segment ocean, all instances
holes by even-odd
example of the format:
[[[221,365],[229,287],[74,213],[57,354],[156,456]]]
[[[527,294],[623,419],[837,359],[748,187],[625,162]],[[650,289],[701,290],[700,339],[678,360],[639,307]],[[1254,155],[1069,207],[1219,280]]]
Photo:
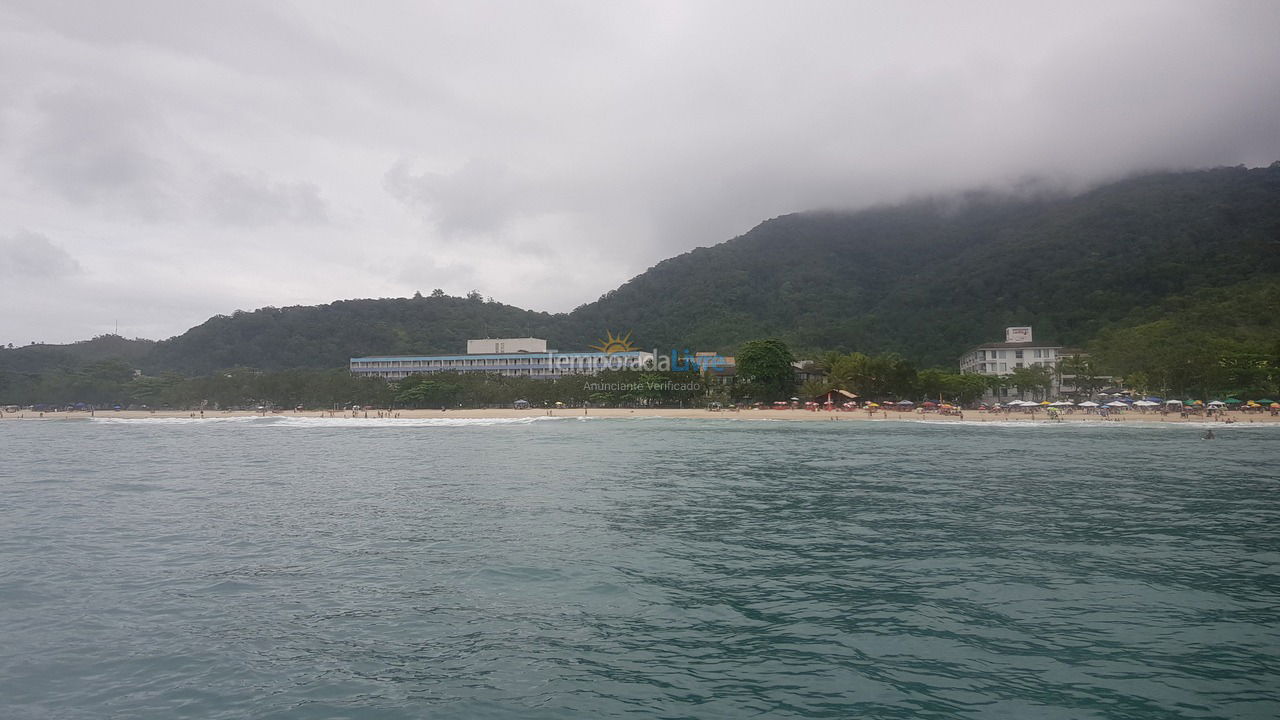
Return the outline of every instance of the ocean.
[[[0,716],[9,720],[104,718],[1276,718],[1280,711],[1280,426],[1221,426],[1211,441],[1187,425],[863,422],[833,423],[658,419],[392,420],[247,418],[218,420],[0,421]]]

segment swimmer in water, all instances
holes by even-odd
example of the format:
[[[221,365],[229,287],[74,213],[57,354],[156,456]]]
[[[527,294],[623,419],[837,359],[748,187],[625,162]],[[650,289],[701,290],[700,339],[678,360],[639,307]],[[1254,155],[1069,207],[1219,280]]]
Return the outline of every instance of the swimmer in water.
[[[1212,429],[1206,429],[1202,434],[1202,439],[1207,440],[1214,439],[1215,435]]]

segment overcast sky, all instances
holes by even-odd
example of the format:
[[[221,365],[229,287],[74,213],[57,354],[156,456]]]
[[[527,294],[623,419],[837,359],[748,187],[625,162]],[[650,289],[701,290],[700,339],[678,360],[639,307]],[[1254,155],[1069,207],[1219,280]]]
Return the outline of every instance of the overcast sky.
[[[595,298],[664,258],[731,238],[772,216],[811,208],[850,208],[975,187],[1005,188],[1032,178],[1076,188],[1146,169],[1268,164],[1280,158],[1280,2],[1247,2],[697,2],[475,2],[236,2],[0,0],[0,343],[67,342],[115,331],[127,337],[168,338],[218,313],[355,298],[470,291],[537,310],[564,311]]]

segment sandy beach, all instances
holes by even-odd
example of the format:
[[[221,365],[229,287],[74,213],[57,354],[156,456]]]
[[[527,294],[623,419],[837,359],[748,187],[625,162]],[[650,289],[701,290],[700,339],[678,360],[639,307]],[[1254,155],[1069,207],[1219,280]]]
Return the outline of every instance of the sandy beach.
[[[642,418],[666,418],[720,420],[812,422],[908,421],[938,423],[958,422],[1095,423],[1101,422],[1182,423],[1204,423],[1229,424],[1223,416],[1208,418],[1193,414],[1185,419],[1177,413],[1167,413],[1130,411],[1103,417],[1082,412],[1061,415],[1058,421],[1052,420],[1043,412],[1036,413],[967,411],[961,416],[919,412],[879,411],[872,413],[862,410],[846,412],[762,409],[711,411],[704,409],[661,408],[657,409],[593,408],[527,409],[496,409],[417,410],[305,411],[258,412],[252,411],[170,411],[103,411],[39,412],[28,410],[0,415],[0,422],[14,420],[59,421],[97,419],[200,419],[211,420],[244,417],[334,418],[365,419],[427,419],[431,418],[498,419],[547,417]],[[1280,424],[1280,418],[1265,413],[1250,413],[1231,411],[1224,415],[1236,424]]]

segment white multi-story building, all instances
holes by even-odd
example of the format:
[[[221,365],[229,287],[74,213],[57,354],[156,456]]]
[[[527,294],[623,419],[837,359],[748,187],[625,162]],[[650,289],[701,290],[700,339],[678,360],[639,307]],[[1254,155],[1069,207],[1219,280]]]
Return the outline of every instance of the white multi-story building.
[[[546,340],[533,338],[468,340],[468,355],[406,356],[374,356],[350,358],[350,372],[355,375],[379,377],[394,381],[416,374],[427,374],[447,372],[470,373],[489,373],[512,377],[527,377],[537,379],[556,379],[567,375],[594,374],[606,370],[640,369],[654,362],[654,353],[641,351],[613,352],[570,352],[546,351]],[[506,348],[507,352],[484,352],[490,348]],[[524,347],[540,347],[541,351],[528,351]]]
[[[1053,386],[1049,394],[1057,395],[1061,393],[1060,378],[1056,372],[1057,363],[1066,356],[1061,345],[1034,342],[1031,327],[1007,327],[1005,341],[982,344],[971,349],[961,356],[959,364],[962,375],[973,373],[992,376],[1009,376],[1016,368],[1025,367],[1044,366],[1053,371]],[[1011,388],[1001,388],[1001,394],[989,393],[983,398],[989,401],[1005,399],[1013,392]]]
[[[1054,367],[1061,356],[1062,346],[1034,342],[1030,327],[1006,328],[1006,341],[979,345],[965,353],[960,359],[960,369],[962,373],[975,373],[989,375],[1008,375],[1016,368],[1043,365]],[[1010,341],[1011,337],[1019,339]]]
[[[546,339],[527,337],[525,338],[500,338],[468,339],[467,344],[467,354],[535,353],[548,353]]]

